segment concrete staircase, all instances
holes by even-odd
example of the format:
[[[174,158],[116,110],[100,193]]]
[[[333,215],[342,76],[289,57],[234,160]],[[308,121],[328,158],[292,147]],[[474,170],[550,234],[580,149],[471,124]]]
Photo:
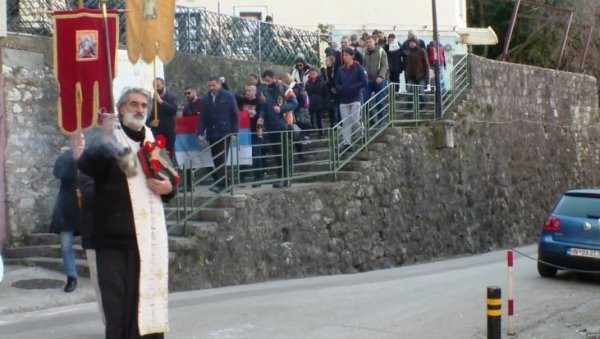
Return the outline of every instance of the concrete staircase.
[[[20,245],[12,247],[4,247],[2,255],[4,264],[9,265],[34,266],[41,267],[61,272],[63,272],[63,266],[60,245],[60,238],[58,235],[49,233],[34,233],[27,236]],[[85,250],[81,247],[81,237],[75,237],[74,246],[73,246],[77,271],[79,276],[89,277],[89,267],[87,262]],[[174,258],[174,251],[186,246],[186,240],[176,235],[169,235],[169,247],[172,251],[169,255],[170,263]],[[214,226],[216,229],[216,222]],[[211,223],[206,224],[211,225]]]
[[[60,246],[60,236],[55,234],[47,233],[34,233],[25,237],[20,245],[15,247],[3,249],[3,259],[5,264],[10,265],[36,266],[50,269],[62,272],[63,268]],[[89,271],[86,259],[85,252],[81,246],[81,237],[76,237],[74,243],[74,251],[77,273],[82,276],[89,276]]]
[[[246,208],[247,194],[256,190],[272,190],[271,185],[264,185],[259,188],[251,188],[247,186],[235,189],[234,194],[225,193],[216,198],[208,207],[200,211],[189,220],[185,226],[170,227],[170,233],[175,246],[177,241],[182,241],[181,238],[187,236],[195,236],[203,238],[217,231],[220,222],[229,221],[236,214],[234,210]],[[370,159],[373,155],[373,149],[384,149],[389,142],[394,142],[396,133],[402,129],[398,128],[388,128],[366,148],[344,166],[343,170],[336,173],[327,173],[293,180],[292,189],[321,182],[350,181],[358,180],[369,171],[371,164]],[[304,163],[295,164],[300,168],[302,174],[314,172],[325,172],[329,163],[321,162],[321,155],[308,153]],[[213,193],[198,194],[195,190],[192,196],[195,207],[214,197]],[[176,211],[176,203],[173,201],[165,207],[166,211]],[[318,141],[303,146],[308,150],[314,147],[321,147]],[[174,225],[174,221],[169,222]]]

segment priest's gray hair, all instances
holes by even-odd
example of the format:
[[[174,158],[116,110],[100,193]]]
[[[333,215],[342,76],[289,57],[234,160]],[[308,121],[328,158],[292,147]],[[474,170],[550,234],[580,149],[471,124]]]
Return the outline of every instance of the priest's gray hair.
[[[147,114],[152,109],[150,93],[146,90],[142,88],[138,87],[127,87],[122,91],[120,96],[117,102],[117,112],[120,114],[121,109],[127,102],[129,95],[133,93],[138,94],[145,96],[148,102],[148,110]]]

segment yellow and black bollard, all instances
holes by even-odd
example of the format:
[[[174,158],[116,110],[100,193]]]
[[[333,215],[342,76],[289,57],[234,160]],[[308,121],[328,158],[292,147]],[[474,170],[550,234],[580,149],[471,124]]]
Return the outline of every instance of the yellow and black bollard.
[[[494,286],[488,286],[487,289],[487,339],[501,339],[501,291],[500,287]]]

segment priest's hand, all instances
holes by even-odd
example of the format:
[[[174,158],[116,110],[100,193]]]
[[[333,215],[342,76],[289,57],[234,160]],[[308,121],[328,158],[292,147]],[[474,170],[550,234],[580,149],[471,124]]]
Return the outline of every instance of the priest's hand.
[[[158,173],[159,179],[149,178],[148,177],[147,184],[151,191],[158,195],[165,195],[171,193],[173,189],[173,187],[168,177],[161,173]]]

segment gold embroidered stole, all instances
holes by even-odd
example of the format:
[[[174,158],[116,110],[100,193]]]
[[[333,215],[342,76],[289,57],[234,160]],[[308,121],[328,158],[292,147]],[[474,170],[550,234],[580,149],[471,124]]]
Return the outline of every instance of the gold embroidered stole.
[[[130,148],[137,164],[137,174],[127,178],[135,224],[135,230],[140,260],[138,319],[140,335],[155,333],[168,332],[169,328],[168,317],[168,239],[164,212],[161,198],[150,190],[147,184],[147,180],[141,168],[137,155],[140,145],[135,141],[130,139],[121,128],[116,128],[114,133],[118,142],[121,146]],[[145,128],[145,141],[155,141],[149,128]]]

